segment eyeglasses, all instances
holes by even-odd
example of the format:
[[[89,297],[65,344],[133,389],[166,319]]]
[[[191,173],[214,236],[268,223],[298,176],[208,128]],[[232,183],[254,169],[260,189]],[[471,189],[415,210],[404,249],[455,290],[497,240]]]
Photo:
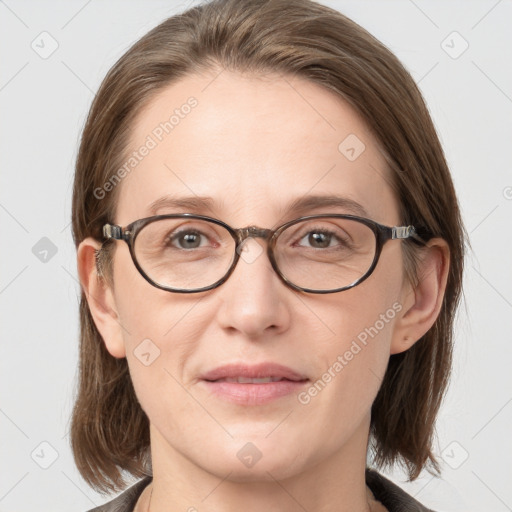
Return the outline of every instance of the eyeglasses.
[[[196,293],[216,288],[225,282],[234,270],[240,258],[244,259],[243,244],[249,238],[263,238],[268,242],[267,255],[275,272],[286,285],[296,290],[319,294],[340,292],[358,285],[370,276],[376,266],[384,244],[390,240],[409,238],[418,243],[425,243],[413,226],[389,227],[368,219],[346,214],[325,214],[305,216],[285,223],[275,229],[262,229],[255,226],[236,229],[217,219],[195,214],[168,214],[139,219],[123,228],[117,225],[106,224],[102,227],[105,239],[124,240],[128,245],[133,262],[140,273],[153,286],[170,292],[185,293]]]

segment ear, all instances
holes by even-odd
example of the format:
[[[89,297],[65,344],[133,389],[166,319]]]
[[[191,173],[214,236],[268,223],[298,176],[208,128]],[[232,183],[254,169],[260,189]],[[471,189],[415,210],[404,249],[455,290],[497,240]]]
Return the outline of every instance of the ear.
[[[96,263],[96,252],[101,248],[101,243],[90,236],[81,242],[77,251],[77,262],[79,278],[95,324],[103,339],[107,349],[112,356],[118,358],[126,357],[126,352],[122,334],[122,328],[120,324],[115,302],[113,290],[104,278],[99,275]]]
[[[450,251],[447,242],[440,238],[435,238],[426,243],[426,247],[421,249],[422,253],[418,267],[418,283],[415,285],[405,280],[400,301],[403,307],[401,316],[396,319],[390,353],[394,354],[406,351],[430,329],[436,320],[441,309],[445,292],[450,262]]]

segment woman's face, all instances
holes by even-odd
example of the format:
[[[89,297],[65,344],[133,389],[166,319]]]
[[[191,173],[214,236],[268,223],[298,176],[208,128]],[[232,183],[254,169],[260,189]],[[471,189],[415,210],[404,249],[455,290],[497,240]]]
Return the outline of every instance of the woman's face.
[[[136,270],[125,243],[116,242],[113,295],[117,333],[105,340],[112,355],[127,358],[137,396],[151,423],[154,468],[156,448],[163,458],[182,457],[209,472],[223,477],[231,471],[231,479],[268,478],[268,472],[279,479],[296,474],[329,458],[360,456],[366,449],[370,409],[386,369],[398,319],[405,313],[411,297],[404,279],[400,241],[386,243],[374,273],[358,286],[337,294],[309,294],[290,289],[276,275],[267,256],[264,239],[251,239],[233,274],[219,288],[194,294],[169,293],[151,286]],[[272,75],[258,79],[226,71],[219,75],[189,76],[157,94],[135,122],[130,149],[137,152],[137,163],[122,181],[115,223],[122,226],[154,214],[195,213],[217,218],[236,228],[254,225],[268,229],[303,215],[319,213],[360,213],[342,206],[327,206],[301,211],[289,211],[287,206],[296,200],[310,196],[336,195],[359,203],[373,220],[392,226],[399,225],[398,205],[389,183],[389,174],[375,140],[353,109],[332,93],[302,79]],[[288,394],[262,403],[229,400],[218,394],[201,378],[205,373],[228,363],[260,364],[267,361],[284,365],[308,379]],[[175,198],[212,198],[208,208],[163,206],[152,212],[149,205],[166,195]]]

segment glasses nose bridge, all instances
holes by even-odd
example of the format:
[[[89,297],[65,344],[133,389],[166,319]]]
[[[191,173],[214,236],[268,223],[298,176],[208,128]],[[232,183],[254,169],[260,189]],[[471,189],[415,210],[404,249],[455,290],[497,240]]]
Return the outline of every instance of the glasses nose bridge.
[[[273,230],[269,229],[260,228],[256,226],[247,226],[249,227],[242,228],[235,230],[237,237],[237,245],[239,245],[249,238],[263,238],[268,241],[272,236],[274,232]]]

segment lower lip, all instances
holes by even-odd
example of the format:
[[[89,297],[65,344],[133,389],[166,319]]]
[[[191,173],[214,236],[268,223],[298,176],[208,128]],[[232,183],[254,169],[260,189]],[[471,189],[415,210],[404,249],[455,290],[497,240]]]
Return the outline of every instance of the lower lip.
[[[264,404],[293,393],[297,393],[310,381],[293,381],[285,380],[281,381],[255,384],[231,382],[215,382],[203,380],[209,390],[222,399],[234,403],[242,405],[259,405]]]

